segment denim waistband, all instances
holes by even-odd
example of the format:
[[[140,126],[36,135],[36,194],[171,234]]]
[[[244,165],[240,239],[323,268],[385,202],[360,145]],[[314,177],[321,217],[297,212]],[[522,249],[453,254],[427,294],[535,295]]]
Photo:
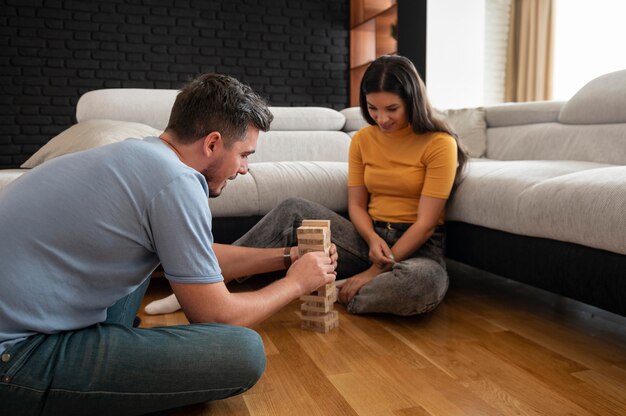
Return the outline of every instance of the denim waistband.
[[[373,221],[374,226],[383,228],[399,230],[400,231],[406,231],[409,227],[413,225],[413,223],[394,223],[378,221]]]

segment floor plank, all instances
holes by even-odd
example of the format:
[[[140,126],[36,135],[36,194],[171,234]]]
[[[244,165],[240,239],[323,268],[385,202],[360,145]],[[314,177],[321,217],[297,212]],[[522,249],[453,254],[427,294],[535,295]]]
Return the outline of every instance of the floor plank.
[[[185,407],[175,413],[180,416],[224,415],[387,415],[391,416],[488,415],[626,415],[626,318],[450,262],[451,287],[444,303],[432,313],[414,318],[379,315],[357,316],[349,314],[338,304],[340,327],[326,334],[302,330],[299,326],[299,302],[295,301],[256,328],[264,341],[267,357],[267,369],[259,383],[246,393],[226,400]],[[140,311],[143,327],[187,324],[183,312],[149,317]],[[143,304],[169,294],[170,290],[165,279],[153,279]],[[231,289],[243,290],[246,284]]]

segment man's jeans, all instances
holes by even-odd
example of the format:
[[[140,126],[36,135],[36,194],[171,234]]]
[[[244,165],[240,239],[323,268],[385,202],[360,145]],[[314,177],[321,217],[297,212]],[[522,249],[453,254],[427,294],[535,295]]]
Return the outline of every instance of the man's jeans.
[[[172,409],[186,405],[224,398],[244,392],[258,381],[265,369],[265,355],[261,339],[257,333],[246,328],[217,324],[197,324],[145,329],[133,328],[132,323],[148,283],[149,278],[139,289],[110,308],[106,322],[78,330],[49,335],[41,334],[30,337],[5,351],[0,362],[0,413],[10,415],[137,415]]]
[[[361,288],[347,306],[347,310],[352,313],[367,313],[374,312],[391,313],[399,315],[411,315],[428,312],[436,307],[443,299],[447,291],[449,282],[444,260],[444,229],[438,228],[430,239],[408,258],[394,264],[392,270],[379,275]],[[337,274],[338,279],[348,278],[367,269],[371,264],[369,258],[369,247],[349,220],[321,205],[299,198],[288,198],[271,211],[234,244],[251,247],[276,247],[297,245],[297,229],[302,223],[302,219],[331,219],[331,240],[337,247],[339,255]],[[391,228],[374,226],[375,231],[392,247],[405,232]]]

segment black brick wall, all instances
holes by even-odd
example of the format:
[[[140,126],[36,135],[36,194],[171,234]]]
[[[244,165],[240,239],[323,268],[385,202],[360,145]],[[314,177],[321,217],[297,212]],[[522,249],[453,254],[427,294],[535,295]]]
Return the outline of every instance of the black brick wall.
[[[348,106],[349,0],[111,0],[93,1],[71,0],[0,0],[0,168],[16,168],[51,138],[74,123],[75,107],[79,97],[87,91],[103,88],[177,88],[200,72],[214,71],[230,74],[250,85],[276,106],[326,106],[338,109]]]

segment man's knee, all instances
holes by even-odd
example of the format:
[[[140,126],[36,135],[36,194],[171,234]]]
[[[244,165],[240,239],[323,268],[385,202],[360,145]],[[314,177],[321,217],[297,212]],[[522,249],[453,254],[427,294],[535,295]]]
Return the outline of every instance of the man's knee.
[[[196,354],[193,364],[195,373],[208,377],[206,381],[214,387],[217,379],[221,380],[216,383],[223,389],[232,389],[238,394],[250,388],[258,382],[265,370],[266,360],[263,343],[259,334],[249,328],[218,324],[198,324],[203,326],[208,325],[212,330],[207,334],[214,340],[204,348],[197,344],[194,349]]]
[[[266,357],[263,342],[259,334],[256,332],[247,328],[240,328],[245,330],[242,336],[241,344],[237,347],[242,349],[241,354],[241,367],[243,376],[250,381],[248,387],[249,388],[256,384],[263,374],[266,367]]]

